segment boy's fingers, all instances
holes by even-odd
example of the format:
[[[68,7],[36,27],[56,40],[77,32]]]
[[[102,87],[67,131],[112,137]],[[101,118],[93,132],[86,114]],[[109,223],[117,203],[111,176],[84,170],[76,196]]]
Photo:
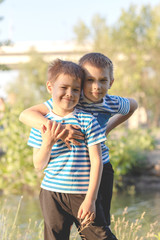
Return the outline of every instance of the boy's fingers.
[[[55,133],[55,135],[59,134],[61,131],[61,124],[59,123],[55,123],[57,124],[55,128],[53,128],[53,130]]]
[[[93,212],[94,213],[90,213],[86,214],[85,218],[82,220],[81,225],[84,225],[88,223],[88,225],[91,221],[92,223],[95,218],[95,213]]]
[[[85,213],[84,215],[84,212],[81,216],[81,221],[82,219],[81,224],[82,225],[83,225],[89,221],[90,221],[90,219],[89,215],[90,217],[89,213]]]
[[[83,136],[78,134],[74,134],[76,133],[72,134],[69,134],[68,137],[70,139],[79,139],[84,140],[84,134]]]
[[[56,138],[57,140],[60,139],[63,135],[64,133],[65,135],[65,129],[62,130],[62,131],[58,133],[57,131],[57,135]]]
[[[74,139],[70,139],[69,141],[73,143],[72,144],[80,146],[81,145],[83,144],[79,142]]]
[[[84,134],[82,132],[77,130],[73,128],[72,132],[74,132],[74,134],[72,135],[84,136]]]
[[[81,207],[78,211],[77,218],[81,219],[82,211]]]
[[[41,125],[41,132],[44,133],[45,133],[46,129],[45,125]]]
[[[70,126],[76,129],[80,129],[80,127],[76,125],[72,125]]]
[[[81,220],[83,220],[87,217],[85,216],[89,216],[89,213],[85,211],[82,210],[81,217],[80,216]]]
[[[75,134],[83,136],[85,135],[80,131],[77,131],[81,129],[79,126],[74,125],[70,125],[73,130],[75,133]],[[76,131],[76,129],[77,129],[77,130]]]
[[[71,150],[72,148],[69,141],[65,141],[65,145],[66,144],[68,149]]]
[[[84,225],[88,222],[88,218],[86,214],[86,217],[81,221],[81,225]]]
[[[93,211],[90,216],[90,221],[93,221],[95,219],[96,215]]]
[[[48,120],[47,123],[47,130],[51,130],[55,122],[53,122],[50,120]]]

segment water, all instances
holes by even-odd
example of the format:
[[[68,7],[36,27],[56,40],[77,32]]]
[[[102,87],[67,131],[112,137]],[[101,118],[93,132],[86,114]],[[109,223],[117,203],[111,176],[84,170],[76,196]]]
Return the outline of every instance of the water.
[[[112,214],[117,218],[122,215],[125,207],[128,207],[126,218],[132,222],[141,216],[144,211],[145,213],[145,221],[143,222],[142,231],[144,235],[146,230],[147,231],[150,224],[156,221],[160,222],[160,192],[156,192],[152,193],[140,193],[135,195],[119,194],[114,194],[112,202]],[[25,232],[28,227],[29,222],[31,218],[31,226],[35,225],[35,221],[39,225],[42,221],[42,217],[39,203],[38,196],[32,196],[24,195],[20,205],[20,209],[16,221],[16,225],[20,227],[21,230]],[[7,222],[12,224],[14,220],[21,197],[16,195],[3,196],[3,194],[0,198],[0,214],[2,207],[6,212],[9,208],[9,212],[7,214]],[[72,233],[75,232],[75,228],[73,228]],[[159,230],[157,229],[160,233],[160,224],[159,226]],[[34,239],[29,237],[25,239],[28,239]],[[36,227],[35,232],[36,234]],[[76,238],[79,239],[81,238]]]

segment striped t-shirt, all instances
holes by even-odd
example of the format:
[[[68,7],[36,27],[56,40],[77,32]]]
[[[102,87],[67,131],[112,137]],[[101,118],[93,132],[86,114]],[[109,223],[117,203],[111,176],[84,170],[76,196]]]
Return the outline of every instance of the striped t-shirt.
[[[96,118],[98,122],[101,127],[102,132],[105,134],[107,125],[108,122],[111,117],[116,114],[120,114],[125,115],[129,112],[130,108],[130,103],[128,99],[123,97],[110,95],[107,94],[103,99],[101,103],[95,103],[90,101],[82,95],[79,102],[77,106],[77,108],[89,113],[90,113]],[[103,164],[109,162],[109,149],[105,142],[102,142],[101,145],[102,152],[102,156]],[[48,107],[46,108],[52,109],[52,99],[47,100],[49,101],[44,102],[44,104]]]
[[[56,144],[53,145],[51,152],[51,156],[48,165],[44,171],[45,175],[42,182],[41,187],[47,190],[56,192],[71,193],[77,194],[81,193],[86,194],[88,189],[90,173],[90,162],[88,150],[88,147],[99,143],[106,140],[105,135],[101,131],[101,129],[96,119],[90,114],[83,112],[79,110],[75,109],[73,112],[64,117],[56,116],[51,110],[46,116],[46,118],[58,122],[62,124],[72,124],[80,127],[81,131],[85,136],[85,140],[81,141],[82,144],[79,146],[75,145],[71,145],[73,149],[69,150],[66,145],[63,141],[59,139]],[[29,145],[35,148],[40,148],[42,143],[41,133],[39,130],[32,128],[28,142],[28,146]]]

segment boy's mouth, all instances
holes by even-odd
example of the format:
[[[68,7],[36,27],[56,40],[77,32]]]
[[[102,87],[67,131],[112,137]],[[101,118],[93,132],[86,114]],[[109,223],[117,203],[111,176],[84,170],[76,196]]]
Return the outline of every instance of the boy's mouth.
[[[69,102],[74,100],[70,98],[69,98],[64,98],[62,99]]]
[[[103,93],[100,92],[91,92],[92,94],[99,95]]]

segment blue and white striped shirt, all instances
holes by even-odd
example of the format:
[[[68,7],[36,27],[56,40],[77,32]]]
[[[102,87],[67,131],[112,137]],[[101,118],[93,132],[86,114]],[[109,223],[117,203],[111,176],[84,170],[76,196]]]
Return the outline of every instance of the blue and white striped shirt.
[[[90,114],[83,112],[79,110],[75,109],[73,112],[64,117],[57,116],[51,111],[45,116],[49,119],[64,124],[72,124],[80,127],[81,131],[85,136],[85,141],[78,140],[83,144],[79,146],[71,144],[72,148],[70,151],[62,140],[58,140],[56,144],[54,144],[52,148],[50,160],[45,170],[44,171],[45,175],[41,185],[41,187],[47,190],[56,192],[71,193],[78,194],[82,193],[85,194],[88,189],[90,173],[90,162],[88,150],[88,147],[102,142],[106,140],[105,135],[101,131],[101,129],[96,119]],[[39,130],[32,128],[28,142],[28,146],[29,145],[35,148],[40,148],[42,143],[41,133]]]
[[[82,95],[80,101],[77,106],[77,108],[89,113],[90,113],[96,118],[98,122],[101,127],[103,133],[105,134],[106,130],[107,124],[109,120],[113,115],[118,114],[126,115],[129,112],[130,108],[130,103],[128,99],[123,97],[110,95],[107,94],[103,99],[104,100],[100,103],[95,103],[90,101]],[[103,164],[109,162],[109,149],[105,143],[106,142],[102,142],[101,145],[102,152],[102,156]],[[52,109],[52,99],[50,99],[44,103],[47,107],[47,108]]]

